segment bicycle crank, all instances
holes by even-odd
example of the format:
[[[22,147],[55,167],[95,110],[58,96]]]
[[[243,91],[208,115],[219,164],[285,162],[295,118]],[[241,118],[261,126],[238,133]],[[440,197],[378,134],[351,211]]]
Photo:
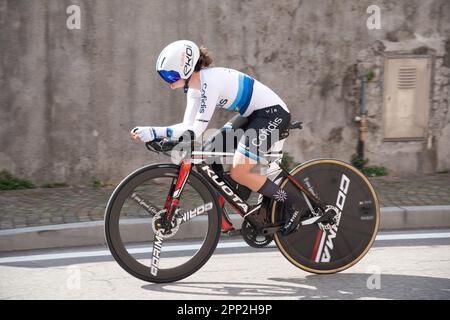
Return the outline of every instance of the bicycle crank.
[[[265,247],[272,242],[273,238],[274,237],[270,234],[262,234],[258,232],[257,231],[249,222],[245,221],[244,221],[242,225],[241,233],[244,240],[244,241],[252,247],[257,248],[261,248]]]

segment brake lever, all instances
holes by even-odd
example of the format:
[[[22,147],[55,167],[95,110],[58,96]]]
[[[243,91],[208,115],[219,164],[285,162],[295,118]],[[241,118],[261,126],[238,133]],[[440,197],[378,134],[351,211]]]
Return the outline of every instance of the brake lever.
[[[165,138],[161,138],[163,139],[156,139],[152,141],[145,143],[147,149],[158,154],[160,153],[167,154],[167,152],[171,151],[174,147],[178,145],[183,146],[188,146],[191,148],[191,152],[194,148],[193,146],[195,141],[193,139],[189,142],[184,142],[177,140],[172,140]]]
[[[152,142],[154,141],[149,141],[151,142],[146,142],[145,145],[148,150],[152,152],[154,152],[158,154],[161,153],[152,147]]]

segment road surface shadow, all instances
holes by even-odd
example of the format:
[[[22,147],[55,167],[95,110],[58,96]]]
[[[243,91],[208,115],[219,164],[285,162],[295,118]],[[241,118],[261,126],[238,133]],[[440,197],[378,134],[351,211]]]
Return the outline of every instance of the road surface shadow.
[[[450,279],[418,276],[387,274],[381,274],[378,279],[376,275],[356,273],[343,273],[331,275],[309,275],[305,277],[273,278],[268,278],[266,283],[211,282],[193,282],[183,281],[167,284],[151,284],[142,286],[144,290],[180,294],[180,299],[193,298],[200,298],[207,295],[210,299],[225,297],[240,297],[244,299],[259,298],[285,299],[294,297],[300,299],[348,299],[441,299],[450,300]],[[190,297],[183,297],[184,293]]]

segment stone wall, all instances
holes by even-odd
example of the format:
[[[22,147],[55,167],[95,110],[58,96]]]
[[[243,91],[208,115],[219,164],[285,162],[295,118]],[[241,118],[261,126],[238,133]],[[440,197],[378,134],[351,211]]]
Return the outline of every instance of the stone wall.
[[[151,0],[0,0],[0,147],[0,167],[38,182],[65,181],[70,184],[87,183],[94,177],[107,181],[116,181],[132,170],[144,164],[168,160],[149,153],[139,144],[130,139],[129,130],[137,125],[168,125],[181,121],[184,110],[184,94],[180,91],[170,91],[153,70],[158,52],[167,44],[177,39],[190,39],[211,48],[218,66],[226,66],[246,72],[269,86],[285,100],[296,119],[304,121],[305,129],[291,134],[285,149],[299,161],[320,157],[334,157],[349,161],[356,148],[358,132],[354,117],[358,111],[359,89],[358,74],[368,68],[375,71],[375,78],[367,84],[366,96],[369,124],[366,152],[371,164],[385,166],[392,172],[402,174],[437,171],[450,169],[450,114],[449,110],[450,56],[450,1],[442,0],[362,1],[340,0],[301,1],[287,0],[218,1],[198,0]],[[382,142],[382,80],[383,56],[390,51],[432,54],[434,61],[430,117],[430,142]],[[66,9],[71,3],[81,7],[81,30],[66,29]],[[381,30],[369,30],[366,25],[368,5],[377,4],[381,10]],[[234,114],[218,110],[211,125],[218,127]]]

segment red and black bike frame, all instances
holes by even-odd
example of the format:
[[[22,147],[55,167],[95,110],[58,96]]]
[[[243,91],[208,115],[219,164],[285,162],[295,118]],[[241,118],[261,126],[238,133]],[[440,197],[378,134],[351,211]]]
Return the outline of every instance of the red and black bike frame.
[[[172,185],[169,191],[165,204],[164,208],[166,213],[166,217],[169,221],[172,214],[178,205],[184,187],[187,181],[191,171],[192,163],[188,160],[183,160],[180,165],[180,169],[179,171],[177,180]]]
[[[222,218],[222,231],[226,232],[233,227],[231,219],[229,217],[223,209],[226,201],[228,201],[233,208],[243,217],[249,211],[250,205],[243,200],[237,195],[234,192],[227,182],[223,180],[214,172],[212,168],[205,164],[196,164],[198,171],[212,184],[217,186],[216,190],[219,191],[219,196],[218,200],[220,208],[222,211],[221,220]],[[189,159],[185,159],[180,164],[180,168],[177,179],[173,182],[166,200],[164,208],[166,212],[166,217],[169,221],[173,213],[179,204],[180,198],[184,187],[189,177],[193,165]]]
[[[207,164],[203,163],[195,164],[197,170],[219,193],[219,204],[222,211],[222,231],[227,231],[233,228],[231,219],[229,217],[223,209],[224,207],[225,201],[227,201],[235,211],[243,217],[259,208],[262,204],[256,205],[251,205],[239,197],[225,179],[222,179],[221,175],[217,173]],[[172,185],[169,193],[167,197],[164,209],[166,209],[166,218],[170,221],[172,214],[177,207],[184,187],[189,177],[193,165],[190,159],[185,159],[181,162],[177,180]],[[306,195],[314,206],[323,208],[321,201],[294,179],[286,169],[280,166],[282,170],[281,174],[287,178],[292,184]]]

